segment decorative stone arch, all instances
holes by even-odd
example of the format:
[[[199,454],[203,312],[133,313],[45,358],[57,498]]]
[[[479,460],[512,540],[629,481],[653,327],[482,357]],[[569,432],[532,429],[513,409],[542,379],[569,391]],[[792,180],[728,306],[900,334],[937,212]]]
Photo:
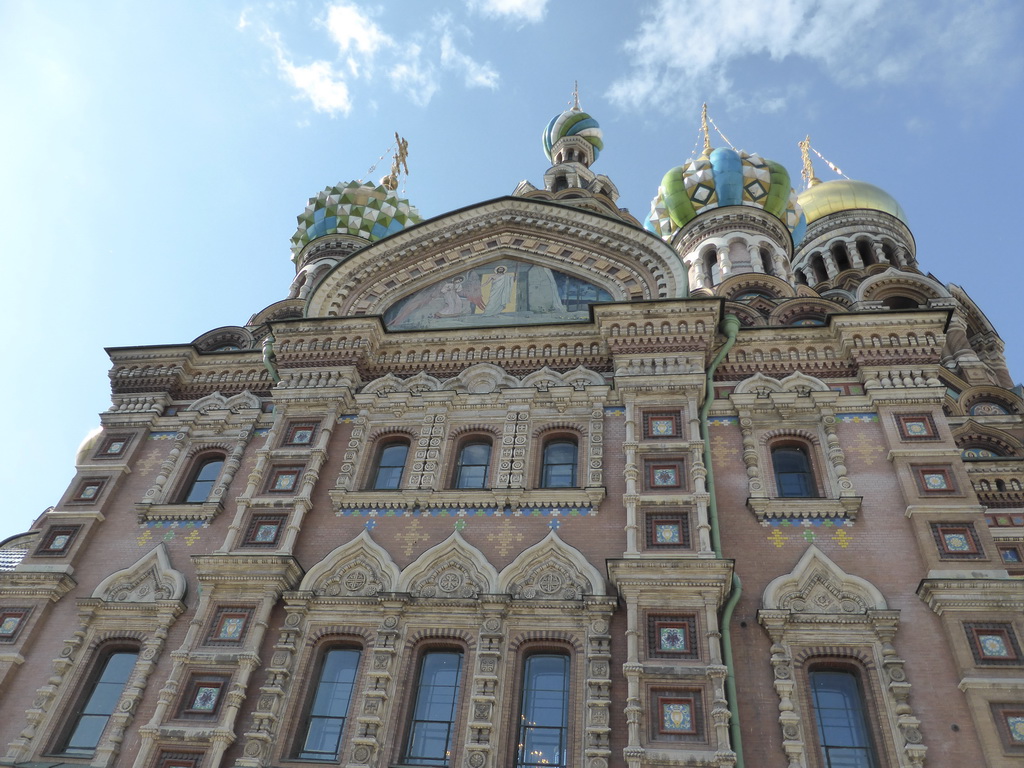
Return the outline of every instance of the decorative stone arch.
[[[218,351],[219,346],[234,345],[240,350],[252,349],[255,345],[253,335],[248,329],[235,326],[226,326],[206,332],[197,338],[191,343],[202,352],[210,353]]]
[[[416,597],[451,599],[474,599],[482,595],[496,592],[498,577],[497,571],[480,550],[467,543],[456,530],[444,541],[427,550],[401,572],[398,591],[407,592]]]
[[[514,599],[527,600],[575,600],[587,595],[606,595],[605,583],[600,574],[579,551],[562,541],[553,529],[544,539],[525,550],[503,569],[498,580],[498,591],[510,594]]]
[[[400,571],[386,550],[373,540],[368,530],[364,529],[357,537],[335,549],[308,571],[299,588],[318,596],[370,597],[385,592],[394,592],[399,580]]]
[[[1008,432],[976,422],[970,419],[952,431],[957,446],[963,450],[973,447],[987,447],[1000,455],[1010,457],[1019,457],[1024,455],[1024,444]]]
[[[903,271],[893,266],[883,272],[870,276],[859,285],[857,291],[857,302],[882,302],[893,296],[909,295],[918,300],[919,304],[929,304],[933,301],[945,300],[951,304],[952,297],[949,291],[937,280],[918,273]]]
[[[236,395],[227,398],[218,391],[192,402],[185,410],[190,411],[197,411],[205,415],[216,410],[226,410],[235,413],[248,409],[261,409],[261,399],[247,389]]]
[[[404,380],[396,376],[393,373],[389,372],[384,375],[377,378],[365,384],[361,390],[361,394],[375,394],[382,397],[392,392],[400,392],[405,391],[405,384]]]
[[[799,395],[803,390],[818,392],[831,392],[830,388],[821,380],[798,371],[796,371],[779,380],[759,372],[739,383],[733,391],[737,394],[763,394],[767,392],[795,392]]]
[[[53,674],[44,686],[39,688],[32,708],[26,712],[27,725],[9,746],[6,759],[15,762],[27,762],[33,755],[52,749],[97,664],[101,661],[100,652],[105,644],[120,640],[133,642],[140,654],[90,763],[95,768],[105,768],[115,765],[126,732],[134,717],[149,678],[159,660],[169,628],[184,610],[185,577],[172,566],[165,546],[162,542],[131,565],[111,574],[98,584],[90,597],[78,601],[79,625],[67,638],[59,655],[53,662]]]
[[[844,311],[845,307],[837,302],[823,298],[812,299],[808,298],[794,298],[776,306],[768,317],[768,324],[774,326],[788,326],[804,317],[813,315],[820,316],[824,324],[830,314]]]
[[[472,268],[505,258],[513,258],[571,274],[605,289],[616,301],[684,297],[688,294],[685,270],[670,246],[656,236],[630,224],[557,203],[531,199],[505,197],[445,215],[396,233],[359,251],[333,269],[312,292],[306,304],[306,317],[379,315],[399,299]],[[515,242],[529,240],[545,246],[524,249]]]
[[[516,378],[510,375],[501,368],[489,363],[477,363],[465,369],[456,376],[441,383],[440,390],[454,390],[461,393],[484,394],[494,392],[503,388],[516,388],[522,386],[521,382]]]
[[[1008,390],[999,387],[989,386],[977,386],[963,392],[958,403],[964,415],[987,415],[973,413],[978,405],[985,403],[991,403],[1002,409],[1008,414],[1017,414],[1024,413],[1024,400]],[[991,415],[1000,415],[994,411]]]
[[[573,369],[560,374],[562,379],[566,384],[572,385],[574,389],[581,390],[588,386],[606,386],[607,382],[603,375],[593,370],[580,365]],[[527,379],[523,379],[524,385]]]
[[[887,603],[881,592],[867,580],[857,576],[848,574],[840,568],[817,547],[811,544],[790,573],[775,578],[765,587],[762,598],[762,610],[785,610],[793,613],[822,614],[865,613],[870,610],[887,610]]]
[[[275,302],[256,313],[249,319],[247,326],[252,327],[264,325],[273,322],[294,318],[302,317],[304,302],[296,297]]]
[[[146,603],[158,600],[169,600],[180,601],[184,596],[186,588],[186,578],[171,566],[165,545],[161,543],[127,568],[114,572],[99,583],[92,593],[92,597],[105,602],[128,603]]]
[[[778,299],[789,298],[795,295],[794,287],[785,280],[775,276],[761,273],[744,273],[728,277],[718,285],[715,294],[728,299],[732,299],[744,293],[753,290],[766,293],[772,297]]]
[[[868,722],[886,763],[903,768],[921,768],[926,753],[919,721],[909,704],[910,689],[903,663],[892,644],[899,624],[899,610],[889,610],[883,594],[868,580],[845,572],[813,544],[809,546],[791,572],[775,578],[764,589],[758,620],[772,639],[771,657],[779,706],[783,746],[791,768],[807,768],[808,735],[814,727],[811,713],[804,711],[808,682],[804,667],[815,659],[848,658],[858,660],[866,694],[877,704],[878,715]]]

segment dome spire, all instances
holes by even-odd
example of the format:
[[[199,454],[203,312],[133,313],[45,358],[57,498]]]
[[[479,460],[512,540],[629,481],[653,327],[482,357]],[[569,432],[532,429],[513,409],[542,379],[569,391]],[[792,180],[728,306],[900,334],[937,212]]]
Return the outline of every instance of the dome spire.
[[[712,147],[710,139],[708,123],[708,115],[707,104],[705,101],[702,106],[701,117],[701,129],[703,136],[703,154],[710,154]]]
[[[579,99],[578,80],[574,80],[573,98],[573,102],[572,109],[575,111],[581,111]]]
[[[812,162],[810,156],[810,141],[808,133],[803,140],[797,143],[801,150],[802,166],[801,175],[804,181],[805,190],[821,182],[815,175]]]
[[[409,171],[407,163],[408,153],[408,141],[395,132],[396,146],[391,167],[389,174],[383,177],[380,181],[380,185],[386,189],[392,191],[396,190],[398,185],[399,174],[404,172],[408,176]]]

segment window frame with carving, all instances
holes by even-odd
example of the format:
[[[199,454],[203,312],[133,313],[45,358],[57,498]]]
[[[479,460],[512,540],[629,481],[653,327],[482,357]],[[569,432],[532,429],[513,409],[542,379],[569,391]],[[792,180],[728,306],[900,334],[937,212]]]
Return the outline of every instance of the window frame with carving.
[[[357,640],[336,638],[322,644],[316,651],[315,666],[316,674],[308,677],[303,696],[303,703],[300,719],[301,727],[297,729],[290,759],[317,762],[337,762],[341,755],[345,744],[353,702],[359,689],[366,654],[364,646]],[[351,666],[352,674],[344,715],[329,715],[313,714],[321,687],[324,683],[324,676],[330,653],[335,652],[356,652],[355,661]],[[341,721],[334,753],[320,752],[325,757],[311,757],[313,750],[308,749],[308,742],[314,717]]]

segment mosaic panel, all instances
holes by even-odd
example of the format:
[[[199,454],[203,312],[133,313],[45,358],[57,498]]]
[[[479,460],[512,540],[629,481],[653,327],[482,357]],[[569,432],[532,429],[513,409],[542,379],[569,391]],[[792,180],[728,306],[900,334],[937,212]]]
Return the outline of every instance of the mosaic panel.
[[[902,440],[938,440],[937,428],[931,414],[923,413],[921,414],[899,414],[895,416],[897,427]]]
[[[985,554],[982,549],[977,533],[971,523],[931,523],[932,533],[942,559],[986,559]]]
[[[67,554],[81,527],[82,526],[51,526],[43,536],[35,552],[35,556],[44,556],[59,557]]]
[[[521,507],[514,510],[510,507],[500,508],[492,506],[481,507],[418,507],[412,508],[340,507],[336,516],[377,518],[382,517],[496,517],[500,518],[515,517],[569,517],[588,516],[596,514],[596,509],[587,506],[569,507]]]
[[[975,662],[980,665],[991,666],[1019,665],[1021,661],[1021,652],[1012,623],[965,623],[964,627],[968,637]]]
[[[879,420],[877,413],[846,413],[837,415],[837,420],[842,423],[877,423]]]
[[[646,518],[646,542],[648,548],[690,548],[691,544],[688,513],[683,512],[678,513],[647,513]]]
[[[644,436],[648,438],[681,438],[681,417],[678,411],[673,412],[647,412],[643,414]]]
[[[13,642],[21,631],[25,624],[29,613],[29,609],[5,609],[0,611],[0,643],[8,643]]]
[[[697,643],[697,617],[691,613],[685,615],[648,615],[647,620],[648,655],[653,658],[695,659],[700,655]]]

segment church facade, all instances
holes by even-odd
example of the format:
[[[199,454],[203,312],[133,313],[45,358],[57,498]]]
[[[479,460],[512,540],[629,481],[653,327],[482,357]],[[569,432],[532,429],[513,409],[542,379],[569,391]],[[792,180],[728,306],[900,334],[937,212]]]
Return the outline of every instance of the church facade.
[[[0,765],[162,768],[263,768],[301,765],[616,768],[743,765],[760,768],[1008,767],[1024,760],[1024,402],[1007,369],[998,334],[965,291],[922,270],[903,208],[881,188],[847,179],[818,183],[804,155],[808,188],[798,195],[784,166],[749,152],[713,147],[667,172],[643,223],[618,206],[615,184],[592,169],[603,145],[597,121],[576,106],[553,119],[543,133],[549,168],[538,187],[524,181],[509,195],[426,220],[397,191],[397,168],[377,186],[357,181],[328,188],[309,201],[291,245],[297,273],[287,296],[240,325],[215,329],[187,344],[110,349],[112,404],[78,454],[75,481],[29,532],[0,545]]]

